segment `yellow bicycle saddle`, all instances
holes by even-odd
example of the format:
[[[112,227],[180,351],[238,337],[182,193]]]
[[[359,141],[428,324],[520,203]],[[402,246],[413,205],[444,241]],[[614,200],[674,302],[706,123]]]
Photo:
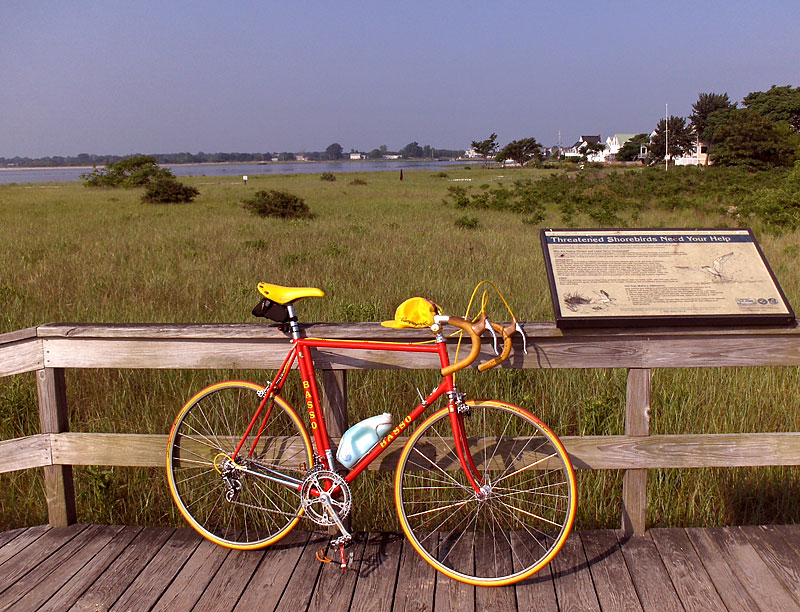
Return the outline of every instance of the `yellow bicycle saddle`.
[[[258,291],[266,298],[276,303],[284,305],[292,302],[298,299],[309,297],[324,297],[325,293],[321,289],[310,287],[286,287],[262,282],[258,284]]]

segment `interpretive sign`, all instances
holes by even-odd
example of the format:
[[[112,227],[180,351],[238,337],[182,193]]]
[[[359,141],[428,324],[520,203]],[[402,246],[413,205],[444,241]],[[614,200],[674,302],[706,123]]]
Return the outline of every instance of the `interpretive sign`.
[[[610,229],[588,230],[548,229],[540,232],[557,325],[561,327],[600,327],[636,325],[784,324],[794,321],[794,314],[766,261],[750,229]]]

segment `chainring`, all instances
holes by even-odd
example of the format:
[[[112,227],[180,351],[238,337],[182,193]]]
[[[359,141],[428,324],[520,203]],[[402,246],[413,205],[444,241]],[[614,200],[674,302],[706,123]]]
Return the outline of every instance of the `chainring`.
[[[328,470],[311,470],[303,482],[300,497],[305,516],[320,526],[331,526],[337,524],[326,507],[325,499],[328,500],[340,520],[350,513],[352,500],[350,488],[344,478],[335,472]],[[329,495],[326,491],[336,490],[333,496]]]

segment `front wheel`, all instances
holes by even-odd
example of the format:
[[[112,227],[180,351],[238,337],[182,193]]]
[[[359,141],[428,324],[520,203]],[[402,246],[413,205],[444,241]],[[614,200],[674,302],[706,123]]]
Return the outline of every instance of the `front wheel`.
[[[303,513],[300,501],[300,483],[313,462],[311,443],[304,425],[292,408],[277,395],[271,407],[268,402],[237,457],[233,455],[261,401],[262,386],[244,381],[227,381],[207,387],[190,399],[177,416],[170,433],[167,452],[167,475],[171,494],[184,518],[203,536],[220,545],[243,550],[259,548],[275,542],[285,535],[297,524]],[[266,425],[256,445],[256,434],[267,413]]]
[[[444,408],[433,414],[415,430],[401,453],[395,480],[395,499],[402,528],[416,550],[430,565],[453,579],[480,586],[502,586],[525,579],[543,568],[561,549],[572,527],[576,506],[576,486],[574,472],[565,449],[553,432],[533,415],[518,407],[497,401],[469,402],[470,414],[462,417],[480,490],[477,494],[458,459],[448,408]]]

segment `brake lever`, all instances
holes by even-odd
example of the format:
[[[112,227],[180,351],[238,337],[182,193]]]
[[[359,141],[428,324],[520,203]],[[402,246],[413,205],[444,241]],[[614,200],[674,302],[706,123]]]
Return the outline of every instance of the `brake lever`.
[[[527,347],[526,336],[521,326],[518,321],[515,321],[515,327],[516,331],[520,334],[522,338],[523,348],[524,354],[527,355],[528,353]]]
[[[498,350],[497,341],[497,335],[494,329],[493,325],[490,320],[486,317],[487,328],[490,332],[493,337],[493,350],[495,355],[497,356],[500,354]]]

